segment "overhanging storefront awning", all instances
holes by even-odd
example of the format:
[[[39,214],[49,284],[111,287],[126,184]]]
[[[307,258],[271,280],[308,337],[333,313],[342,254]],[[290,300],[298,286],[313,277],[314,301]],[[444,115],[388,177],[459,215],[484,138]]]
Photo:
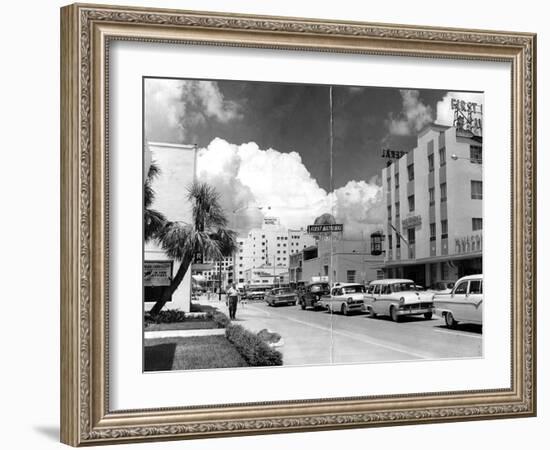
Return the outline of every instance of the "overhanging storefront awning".
[[[482,251],[477,251],[468,253],[460,254],[447,255],[410,260],[411,259],[403,260],[398,260],[384,263],[384,268],[393,267],[410,266],[422,264],[436,263],[448,261],[463,260],[478,258],[482,258]]]

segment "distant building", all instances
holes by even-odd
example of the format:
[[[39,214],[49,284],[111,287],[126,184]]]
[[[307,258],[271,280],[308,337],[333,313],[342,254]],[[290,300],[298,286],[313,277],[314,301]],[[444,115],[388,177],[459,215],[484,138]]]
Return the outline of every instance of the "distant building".
[[[278,218],[272,217],[265,217],[261,228],[250,230],[246,236],[242,236],[237,239],[239,248],[233,258],[233,279],[238,283],[247,283],[245,273],[248,269],[255,269],[269,267],[274,267],[278,270],[288,271],[290,256],[313,244],[315,240],[302,229],[288,229],[282,226]]]
[[[358,283],[365,283],[383,277],[383,255],[375,256],[371,254],[371,242],[364,240],[351,240],[339,238],[320,239],[316,246],[309,247],[303,250],[302,257],[292,261],[298,264],[290,267],[290,275],[293,269],[298,277],[296,281],[310,282],[316,280],[325,280],[331,283],[341,282]]]
[[[260,268],[250,268],[244,271],[244,285],[279,285],[288,283],[288,272],[286,267],[276,266],[263,266]]]
[[[385,252],[384,271],[386,277],[402,277],[412,279],[419,284],[428,286],[437,280],[456,280],[463,275],[482,273],[483,219],[482,211],[483,197],[482,156],[482,139],[467,132],[451,127],[431,125],[420,132],[416,148],[394,161],[381,171],[386,208],[384,248]]]

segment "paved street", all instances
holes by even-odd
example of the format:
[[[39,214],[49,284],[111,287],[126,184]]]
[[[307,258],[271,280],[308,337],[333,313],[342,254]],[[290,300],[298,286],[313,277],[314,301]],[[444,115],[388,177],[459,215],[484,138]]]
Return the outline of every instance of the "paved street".
[[[400,361],[404,360],[482,357],[482,335],[480,327],[464,325],[452,330],[446,328],[442,319],[404,318],[402,322],[395,323],[383,317],[373,319],[364,314],[345,316],[338,314],[331,314],[322,310],[301,310],[299,306],[287,306],[271,307],[264,303],[249,303],[245,305],[239,305],[236,323],[256,332],[265,328],[280,334],[284,340],[284,345],[277,349],[283,353],[284,365],[373,362],[378,361]],[[227,312],[225,303],[215,300],[207,303]]]

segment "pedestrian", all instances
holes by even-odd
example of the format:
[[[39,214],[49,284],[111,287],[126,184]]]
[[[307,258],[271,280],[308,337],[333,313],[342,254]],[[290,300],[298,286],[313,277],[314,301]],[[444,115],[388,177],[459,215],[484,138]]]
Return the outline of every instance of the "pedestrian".
[[[227,291],[227,295],[229,311],[230,319],[233,320],[236,318],[237,304],[238,304],[239,294],[238,290],[236,289],[236,285],[233,283]]]

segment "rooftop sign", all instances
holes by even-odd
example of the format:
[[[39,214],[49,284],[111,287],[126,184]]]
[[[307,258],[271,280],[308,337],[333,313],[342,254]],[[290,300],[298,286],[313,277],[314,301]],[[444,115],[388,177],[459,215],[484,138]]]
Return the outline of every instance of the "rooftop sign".
[[[451,108],[454,112],[453,126],[460,130],[468,131],[478,136],[482,136],[482,125],[483,105],[473,102],[468,102],[460,99],[452,98],[451,101]]]

